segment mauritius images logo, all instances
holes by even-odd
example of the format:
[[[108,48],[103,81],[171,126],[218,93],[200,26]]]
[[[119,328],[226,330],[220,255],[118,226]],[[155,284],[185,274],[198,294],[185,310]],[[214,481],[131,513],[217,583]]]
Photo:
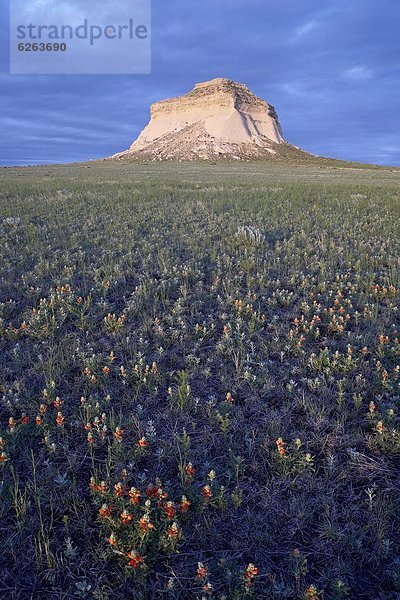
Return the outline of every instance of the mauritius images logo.
[[[119,0],[118,5],[114,6],[107,3],[103,5],[93,0],[10,0],[10,74],[149,74],[151,70],[151,0]]]

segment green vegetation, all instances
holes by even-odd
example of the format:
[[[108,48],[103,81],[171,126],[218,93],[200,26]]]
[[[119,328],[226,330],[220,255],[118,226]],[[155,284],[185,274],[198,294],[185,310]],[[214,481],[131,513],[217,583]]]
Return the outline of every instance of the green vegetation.
[[[399,459],[400,450],[399,171],[248,164],[189,165],[110,163],[0,170],[0,337],[1,359],[0,382],[0,598],[189,599],[397,599],[400,593],[399,527],[400,523]]]

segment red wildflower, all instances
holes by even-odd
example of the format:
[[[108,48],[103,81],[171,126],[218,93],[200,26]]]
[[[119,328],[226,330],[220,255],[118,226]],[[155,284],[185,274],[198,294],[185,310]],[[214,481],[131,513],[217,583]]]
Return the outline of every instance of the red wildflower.
[[[118,543],[116,536],[114,533],[111,533],[109,538],[106,539],[107,542],[112,546],[116,547]]]
[[[179,511],[182,513],[186,513],[189,509],[191,505],[190,499],[189,501],[186,496],[183,495],[179,506]]]
[[[204,485],[202,488],[202,494],[204,498],[208,500],[209,499],[211,498],[213,494],[210,486],[208,485]]]
[[[186,475],[188,479],[192,479],[194,476],[196,472],[196,470],[192,463],[190,462],[186,465],[185,470],[185,475]]]
[[[135,487],[131,487],[130,491],[129,489],[129,493],[130,503],[132,504],[139,505],[140,501],[141,494],[140,490],[136,489]]]
[[[126,493],[126,486],[125,486],[120,482],[118,482],[114,487],[114,492],[117,497],[123,497]]]
[[[286,451],[284,447],[285,443],[281,437],[276,441],[276,442],[278,453],[282,456],[286,454]]]
[[[103,504],[101,508],[99,510],[99,516],[101,516],[103,518],[108,518],[111,514],[112,510],[112,506],[111,505]]]
[[[198,566],[196,576],[198,580],[204,579],[208,574],[208,569],[202,562],[198,562]]]
[[[180,529],[177,523],[175,521],[168,529],[168,537],[172,539],[176,539],[178,537],[180,533]]]
[[[249,564],[246,570],[246,577],[247,579],[251,579],[256,576],[258,575],[259,571],[258,567],[256,567],[253,563],[249,563]]]
[[[154,525],[151,523],[149,518],[148,515],[143,515],[139,521],[140,526],[144,532],[148,533],[148,530],[150,530],[154,529]]]
[[[63,415],[61,411],[60,410],[57,414],[56,419],[56,423],[59,427],[63,426],[65,421],[65,417]]]
[[[173,502],[169,501],[163,505],[163,510],[168,519],[172,520],[174,518],[175,514],[175,508]]]
[[[108,485],[105,481],[101,481],[99,486],[99,490],[102,494],[106,494],[107,493],[109,489]]]
[[[129,560],[129,565],[133,567],[133,568],[137,568],[143,561],[143,560],[139,552],[132,550],[127,555],[127,556]]]
[[[158,486],[154,485],[155,484],[150,484],[146,489],[146,493],[148,497],[157,497],[158,495],[158,490],[159,490]]]
[[[125,525],[129,523],[133,519],[133,515],[128,512],[127,510],[123,510],[121,514],[120,515],[122,523],[123,524]]]
[[[99,486],[96,482],[95,477],[92,476],[90,479],[89,487],[91,491],[99,491],[101,490],[101,486]]]

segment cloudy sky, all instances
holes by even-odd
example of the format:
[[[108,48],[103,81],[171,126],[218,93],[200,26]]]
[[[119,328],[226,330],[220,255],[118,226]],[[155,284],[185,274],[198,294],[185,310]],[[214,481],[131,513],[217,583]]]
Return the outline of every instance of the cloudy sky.
[[[153,59],[151,75],[97,75],[39,76],[9,75],[9,2],[14,0],[0,0],[1,19],[0,24],[0,165],[77,161],[108,156],[129,146],[150,118],[148,108],[154,101],[188,92],[197,82],[217,77],[227,77],[245,83],[258,95],[275,105],[287,140],[315,154],[380,164],[400,165],[400,47],[399,42],[400,0],[236,0],[153,0]]]

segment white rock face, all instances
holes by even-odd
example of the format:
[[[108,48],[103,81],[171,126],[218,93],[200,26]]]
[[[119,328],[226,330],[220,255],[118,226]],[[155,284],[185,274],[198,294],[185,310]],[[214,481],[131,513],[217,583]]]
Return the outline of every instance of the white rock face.
[[[266,153],[275,154],[274,146],[284,141],[277,115],[273,106],[253,94],[246,85],[222,78],[197,84],[193,90],[184,96],[155,103],[151,107],[151,121],[128,150],[114,156],[121,157],[139,155],[162,159],[179,159],[212,158],[218,156],[245,157],[260,156]]]

